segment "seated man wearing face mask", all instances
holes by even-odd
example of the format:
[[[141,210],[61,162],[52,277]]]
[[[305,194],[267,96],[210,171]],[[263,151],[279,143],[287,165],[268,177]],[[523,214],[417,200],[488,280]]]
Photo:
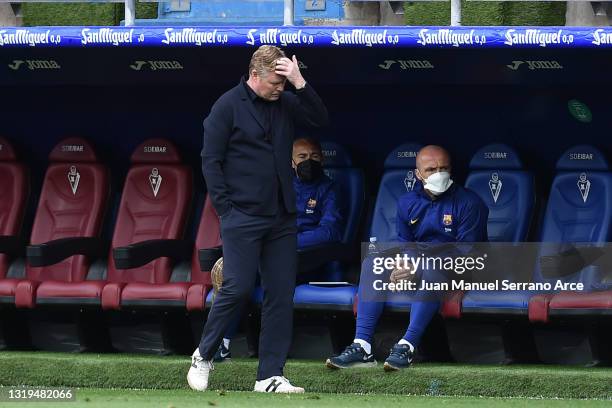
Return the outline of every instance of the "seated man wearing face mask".
[[[430,145],[421,149],[416,158],[416,174],[419,181],[412,191],[406,193],[399,198],[397,208],[397,233],[399,242],[432,243],[471,242],[487,242],[487,226],[488,208],[476,194],[454,183],[450,177],[451,161],[448,152],[439,146]],[[372,257],[368,257],[363,261],[359,289],[359,301],[357,311],[356,332],[354,340],[340,355],[327,359],[326,364],[329,368],[344,368],[376,365],[371,344],[376,325],[384,307],[384,299],[372,300],[371,290],[373,281],[381,276],[373,274]],[[419,346],[422,335],[439,308],[440,302],[436,296],[426,290],[418,289],[411,305],[409,325],[405,334],[393,347],[384,364],[385,371],[392,371],[408,367],[412,362],[415,348]],[[389,280],[394,283],[414,277],[409,270],[395,269],[390,273]],[[420,271],[431,281],[445,279],[435,275],[438,271]]]
[[[308,138],[299,138],[293,142],[292,165],[296,174],[293,181],[293,185],[296,193],[297,221],[298,232],[297,237],[297,249],[306,248],[310,246],[341,241],[343,223],[342,218],[337,202],[334,181],[324,174],[322,164],[323,157],[321,145],[318,141]],[[212,361],[220,362],[230,358],[229,345],[240,321],[238,317],[235,322],[231,325]],[[298,272],[298,279],[302,281],[303,277]]]
[[[296,194],[298,236],[298,248],[340,241],[342,230],[342,218],[337,203],[334,182],[323,173],[322,162],[322,152],[321,145],[315,140],[308,138],[301,138],[294,141],[292,157],[292,165],[296,172],[293,183]]]

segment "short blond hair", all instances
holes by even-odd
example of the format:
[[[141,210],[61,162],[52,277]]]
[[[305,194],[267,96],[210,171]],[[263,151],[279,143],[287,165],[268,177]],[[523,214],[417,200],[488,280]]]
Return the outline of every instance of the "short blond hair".
[[[261,45],[253,54],[249,66],[249,77],[254,69],[260,76],[264,76],[276,69],[276,60],[285,57],[285,52],[278,47],[270,45]]]

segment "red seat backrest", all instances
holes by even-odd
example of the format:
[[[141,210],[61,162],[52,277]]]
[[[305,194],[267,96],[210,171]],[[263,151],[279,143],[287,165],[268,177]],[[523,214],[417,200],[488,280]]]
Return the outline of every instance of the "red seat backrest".
[[[192,266],[191,281],[197,283],[203,283],[206,285],[212,285],[210,271],[201,271],[200,267],[198,251],[200,249],[214,248],[222,244],[220,233],[220,226],[219,219],[208,195],[206,197],[203,211],[201,216],[196,238],[194,254],[192,260]]]
[[[112,248],[122,247],[147,240],[160,239],[182,239],[190,209],[193,188],[191,168],[181,164],[181,158],[176,148],[170,141],[163,139],[150,139],[141,144],[135,151],[131,158],[132,165],[127,175],[119,207],[112,243]],[[141,267],[125,270],[118,270],[115,266],[111,251],[108,267],[108,280],[112,282],[128,282],[161,283],[168,282],[173,264],[170,259],[163,257],[155,260]]]
[[[39,244],[58,239],[73,237],[94,237],[100,235],[110,193],[110,180],[108,168],[99,162],[93,147],[85,139],[74,137],[62,140],[54,147],[49,156],[50,164],[45,175],[36,212],[30,240],[31,244]],[[28,279],[36,281],[52,280],[70,282],[77,282],[85,279],[89,266],[89,261],[85,256],[77,255],[68,258],[56,264],[43,267],[34,267],[27,265],[26,274]]]
[[[29,175],[27,170],[23,164],[17,162],[16,155],[12,146],[6,139],[0,137],[0,235],[15,236],[20,235],[26,203],[29,193]],[[8,269],[9,257],[5,254],[0,254],[0,279],[5,277]]]

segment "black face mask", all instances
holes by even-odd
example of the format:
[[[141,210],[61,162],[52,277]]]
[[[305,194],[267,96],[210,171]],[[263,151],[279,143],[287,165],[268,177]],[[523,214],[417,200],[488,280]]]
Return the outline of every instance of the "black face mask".
[[[311,159],[303,161],[296,166],[296,170],[298,178],[302,181],[306,182],[310,182],[314,181],[318,179],[322,176],[323,172],[321,162]]]

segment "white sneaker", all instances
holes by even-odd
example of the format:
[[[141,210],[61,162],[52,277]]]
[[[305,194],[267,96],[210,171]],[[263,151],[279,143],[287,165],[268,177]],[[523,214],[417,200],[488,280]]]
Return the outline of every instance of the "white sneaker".
[[[304,388],[298,387],[293,386],[284,376],[274,376],[267,379],[256,382],[254,389],[255,392],[282,393],[303,393],[305,392]]]
[[[212,361],[205,360],[200,356],[199,349],[197,347],[192,356],[192,362],[186,378],[191,389],[198,391],[204,391],[207,389],[208,385],[209,374],[214,368]]]

